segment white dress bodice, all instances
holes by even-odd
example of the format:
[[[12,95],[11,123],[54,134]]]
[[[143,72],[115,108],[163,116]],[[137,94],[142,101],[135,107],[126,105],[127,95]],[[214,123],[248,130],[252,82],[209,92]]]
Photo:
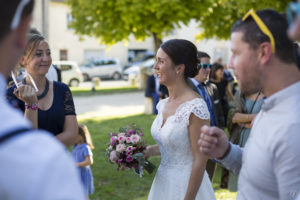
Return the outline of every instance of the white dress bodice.
[[[148,199],[155,200],[163,199],[168,200],[184,199],[186,192],[192,168],[194,158],[193,157],[188,130],[190,114],[194,114],[197,118],[208,120],[210,117],[208,109],[203,99],[199,98],[195,98],[185,102],[178,107],[174,115],[170,116],[163,125],[163,114],[166,103],[168,99],[161,100],[157,106],[158,114],[151,127],[151,132],[160,149],[161,155],[161,162],[151,188]],[[206,172],[205,171],[203,178],[202,183],[195,199],[210,200],[216,199],[210,181]]]

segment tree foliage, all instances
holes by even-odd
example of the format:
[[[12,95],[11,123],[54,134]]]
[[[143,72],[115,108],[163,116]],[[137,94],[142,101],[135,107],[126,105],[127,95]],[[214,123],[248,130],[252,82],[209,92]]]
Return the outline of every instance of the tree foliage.
[[[181,22],[184,24],[188,24],[188,22],[198,14],[201,3],[201,0],[69,0],[68,3],[71,8],[71,13],[74,19],[70,26],[74,28],[76,33],[80,35],[86,35],[98,37],[103,42],[107,44],[113,44],[128,38],[131,34],[138,39],[145,39],[146,37],[153,36],[159,39],[166,35],[177,27],[179,27]],[[195,5],[198,5],[198,9],[195,9]]]
[[[230,31],[231,27],[236,20],[241,17],[251,8],[256,10],[266,8],[271,8],[281,12],[283,11],[290,0],[67,0],[71,9],[71,13],[74,19],[70,26],[75,29],[76,34],[92,36],[99,38],[101,42],[109,45],[120,41],[127,40],[131,34],[137,39],[145,39],[146,37],[153,36],[156,43],[156,49],[159,46],[161,39],[176,28],[180,27],[180,23],[187,25],[191,19],[195,19],[200,22],[201,33],[199,34],[199,38],[211,38],[228,39],[230,35]]]
[[[255,10],[265,9],[266,8],[270,8],[275,10],[279,12],[284,12],[286,7],[290,0],[208,0],[207,4],[210,4],[210,7],[207,13],[202,13],[203,15],[198,19],[201,23],[200,26],[202,29],[201,33],[198,35],[198,39],[208,38],[229,39],[230,35],[231,28],[235,21],[242,17],[252,8]]]

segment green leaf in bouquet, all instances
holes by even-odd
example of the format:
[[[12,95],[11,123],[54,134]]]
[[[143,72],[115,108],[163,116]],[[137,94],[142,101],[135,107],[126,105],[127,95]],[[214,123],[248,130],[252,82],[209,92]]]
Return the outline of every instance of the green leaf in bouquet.
[[[139,165],[144,165],[145,162],[145,158],[143,153],[135,153],[137,154],[133,154],[132,157],[132,158],[138,161]]]
[[[156,167],[154,164],[147,160],[145,160],[144,167],[145,170],[150,174],[153,172]]]
[[[138,161],[139,165],[142,165],[145,170],[150,174],[153,172],[156,167],[156,166],[149,161],[145,159],[144,154],[142,153],[137,153],[132,156],[132,157]]]

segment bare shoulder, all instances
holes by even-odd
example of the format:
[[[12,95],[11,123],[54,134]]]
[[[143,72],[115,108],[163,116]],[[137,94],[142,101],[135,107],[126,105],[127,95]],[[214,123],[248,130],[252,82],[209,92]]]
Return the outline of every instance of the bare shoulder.
[[[186,94],[186,100],[188,101],[192,100],[196,98],[202,98],[198,93],[192,90],[190,91]]]

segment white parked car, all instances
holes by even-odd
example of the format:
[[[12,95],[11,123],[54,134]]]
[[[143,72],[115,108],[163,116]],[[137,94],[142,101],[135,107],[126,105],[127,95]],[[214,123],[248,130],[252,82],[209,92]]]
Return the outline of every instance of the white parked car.
[[[111,78],[115,80],[117,80],[121,79],[122,75],[122,67],[119,60],[117,59],[100,59],[96,60],[93,60],[87,63],[82,66],[80,66],[81,72],[82,70],[83,76],[85,81],[90,80],[94,77],[107,78]]]
[[[83,78],[81,70],[79,68],[77,63],[72,61],[53,61],[52,64],[58,67],[61,71],[62,82],[63,82],[70,86],[75,87],[79,86],[79,82],[83,82]]]
[[[130,67],[125,70],[124,69],[123,75],[123,79],[128,80],[130,78],[136,78],[134,79],[139,80],[139,75],[142,68],[145,68],[147,74],[151,74],[152,72],[153,65],[155,64],[155,58],[151,58],[143,62],[138,65],[134,65]]]

